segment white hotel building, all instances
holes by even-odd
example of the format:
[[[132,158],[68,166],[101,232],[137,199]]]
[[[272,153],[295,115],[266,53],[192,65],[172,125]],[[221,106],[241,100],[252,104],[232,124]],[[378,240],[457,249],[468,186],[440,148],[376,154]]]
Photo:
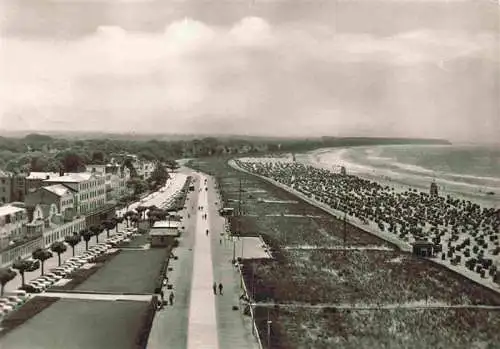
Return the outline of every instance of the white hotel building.
[[[104,176],[97,175],[86,172],[84,173],[70,173],[59,176],[52,177],[43,181],[44,185],[62,184],[73,191],[75,209],[77,215],[85,215],[104,207],[106,203],[106,181]]]

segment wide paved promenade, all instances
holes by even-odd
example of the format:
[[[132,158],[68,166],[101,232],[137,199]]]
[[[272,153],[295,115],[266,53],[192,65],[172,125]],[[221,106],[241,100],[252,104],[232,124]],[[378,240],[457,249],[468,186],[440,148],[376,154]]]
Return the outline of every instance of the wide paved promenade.
[[[197,221],[194,244],[194,254],[192,287],[191,292],[189,314],[188,337],[187,349],[219,349],[217,322],[216,320],[215,301],[212,286],[215,280],[213,274],[210,232],[207,237],[206,231],[209,227],[208,220],[203,219],[203,215],[207,212],[208,203],[207,194],[203,185],[199,185],[203,189],[199,193],[198,205],[204,208],[197,211]],[[200,184],[204,183],[206,176],[199,176]]]

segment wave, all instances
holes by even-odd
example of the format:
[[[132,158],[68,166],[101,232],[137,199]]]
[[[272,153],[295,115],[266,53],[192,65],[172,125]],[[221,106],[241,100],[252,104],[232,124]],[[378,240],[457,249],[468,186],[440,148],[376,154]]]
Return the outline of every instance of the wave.
[[[381,155],[380,149],[363,149],[363,153],[360,157],[360,149],[348,148],[328,148],[306,154],[305,161],[311,165],[339,173],[340,166],[345,166],[348,172],[366,179],[378,181],[390,185],[396,185],[427,190],[432,182],[436,182],[442,192],[461,196],[462,198],[471,199],[486,206],[498,206],[500,194],[500,178],[485,176],[478,176],[466,174],[451,173],[422,167],[417,165],[405,163]],[[492,193],[496,195],[486,195]]]

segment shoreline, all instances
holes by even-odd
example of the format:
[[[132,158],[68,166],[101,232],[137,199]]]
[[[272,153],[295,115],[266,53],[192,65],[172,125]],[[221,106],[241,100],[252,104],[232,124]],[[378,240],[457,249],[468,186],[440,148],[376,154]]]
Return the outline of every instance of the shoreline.
[[[415,183],[411,183],[407,178],[405,181],[405,173],[394,170],[386,170],[356,162],[346,158],[344,154],[353,147],[344,147],[340,148],[323,148],[304,153],[300,153],[296,155],[297,161],[313,167],[327,170],[335,174],[334,167],[345,166],[348,173],[350,168],[355,170],[351,174],[363,179],[377,182],[384,186],[392,187],[399,192],[403,192],[412,189],[428,192],[431,183],[434,179],[439,187],[440,195],[449,195],[455,198],[472,202],[487,208],[500,208],[499,187],[491,188],[495,195],[489,196],[484,193],[460,191],[457,187],[462,186],[471,186],[470,184],[459,182],[453,182],[448,179],[440,178],[439,173],[429,169],[427,173],[420,175],[420,179],[417,179],[418,174],[414,174],[415,178]],[[326,161],[321,161],[321,156],[326,153],[330,153],[334,164]],[[392,178],[391,176],[382,174],[385,172],[393,172],[395,176],[401,176],[401,178]],[[390,147],[392,146],[374,146],[365,148]],[[423,185],[426,179],[428,179],[427,185]],[[438,144],[436,147],[443,147]],[[473,185],[478,188],[481,186]],[[369,174],[370,170],[373,174]],[[412,174],[408,174],[408,178]]]
[[[289,187],[270,178],[250,172],[238,166],[234,160],[229,160],[228,165],[234,169],[262,179],[298,197],[310,204],[321,209],[337,218],[345,213],[334,209],[323,203],[308,197],[294,189]],[[480,285],[498,293],[500,293],[500,284],[497,284],[491,280],[482,278],[461,265],[453,266],[448,260],[442,261],[436,257],[434,258],[424,258],[430,261],[440,265]],[[365,225],[359,222],[356,222],[356,219],[351,217],[347,222],[368,233],[376,236],[398,247],[403,252],[412,252],[412,248],[411,244],[401,240],[396,236],[392,234],[380,231],[375,225],[371,224]]]

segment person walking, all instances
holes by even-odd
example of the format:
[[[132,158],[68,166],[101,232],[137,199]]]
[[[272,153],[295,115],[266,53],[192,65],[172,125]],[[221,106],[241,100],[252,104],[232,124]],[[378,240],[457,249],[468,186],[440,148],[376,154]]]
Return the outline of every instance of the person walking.
[[[213,292],[215,296],[217,293],[217,285],[215,281],[213,284]]]
[[[173,304],[174,299],[174,295],[173,291],[171,291],[169,296],[169,300],[171,307]]]
[[[218,285],[219,290],[219,294],[222,295],[223,293],[223,287],[222,283],[219,283],[219,287]]]
[[[208,236],[209,232],[208,228],[206,231],[206,236]]]

